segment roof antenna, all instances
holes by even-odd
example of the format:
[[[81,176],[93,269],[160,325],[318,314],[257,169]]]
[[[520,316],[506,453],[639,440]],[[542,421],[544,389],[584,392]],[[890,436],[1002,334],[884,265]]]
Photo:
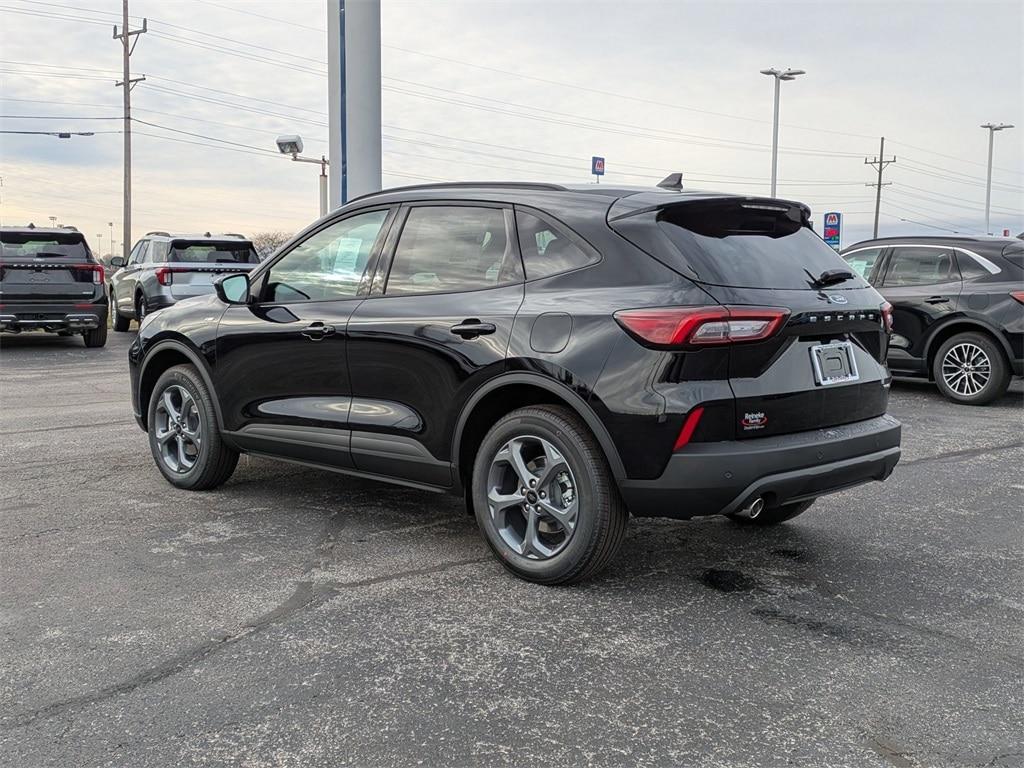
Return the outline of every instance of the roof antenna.
[[[680,172],[669,174],[667,177],[657,184],[657,187],[667,189],[679,191],[683,189],[682,176],[684,175]]]

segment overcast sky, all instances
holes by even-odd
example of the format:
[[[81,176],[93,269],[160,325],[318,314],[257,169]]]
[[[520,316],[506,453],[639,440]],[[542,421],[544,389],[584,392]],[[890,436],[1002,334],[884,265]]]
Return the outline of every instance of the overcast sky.
[[[783,85],[779,195],[811,204],[816,218],[829,209],[847,214],[844,246],[871,235],[874,171],[863,160],[877,155],[880,135],[897,161],[885,170],[880,234],[963,232],[978,235],[984,228],[986,121],[1015,123],[1019,128],[996,134],[992,229],[1024,230],[1024,4],[977,2],[631,2],[382,0],[384,186],[432,180],[493,179],[589,182],[590,155],[607,157],[606,183],[650,184],[679,169],[688,187],[769,194],[772,81],[757,71],[771,66],[804,68],[809,74]],[[132,15],[150,20],[132,58],[133,73],[147,76],[133,93],[135,124],[134,237],[154,228],[175,231],[296,231],[318,216],[317,166],[291,163],[273,150],[277,134],[300,133],[310,154],[327,153],[326,0],[131,0]],[[47,223],[50,215],[78,227],[108,252],[110,220],[120,242],[122,141],[119,118],[121,111],[119,44],[110,38],[120,0],[1,0],[0,125],[4,130],[95,130],[93,137],[0,136],[0,219],[4,224]]]

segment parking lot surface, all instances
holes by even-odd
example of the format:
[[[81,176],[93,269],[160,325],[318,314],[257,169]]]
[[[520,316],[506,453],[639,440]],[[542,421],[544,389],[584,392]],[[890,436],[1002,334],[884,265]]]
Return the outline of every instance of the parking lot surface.
[[[509,577],[489,554],[459,500],[269,461],[243,458],[231,482],[215,492],[189,494],[164,482],[129,411],[126,353],[132,334],[113,334],[106,349],[86,350],[78,338],[4,337],[0,352],[0,762],[12,766],[188,766],[629,765],[704,766],[1014,766],[1024,764],[1024,546],[1024,399],[1019,381],[999,404],[984,408],[955,406],[923,384],[894,384],[890,411],[904,422],[904,457],[890,480],[823,498],[803,517],[774,529],[750,529],[716,517],[688,522],[633,520],[620,558],[598,579],[574,588],[541,588]]]

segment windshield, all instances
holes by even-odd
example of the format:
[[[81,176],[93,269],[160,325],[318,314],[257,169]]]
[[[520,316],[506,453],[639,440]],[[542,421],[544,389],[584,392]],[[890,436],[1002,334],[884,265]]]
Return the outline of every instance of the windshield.
[[[92,260],[83,236],[79,233],[38,233],[0,232],[0,257],[6,260],[33,259],[67,259],[80,262]]]
[[[246,241],[213,242],[209,241],[189,241],[177,240],[172,242],[167,258],[167,262],[210,263],[237,263],[254,264],[258,263],[259,259],[252,244]]]

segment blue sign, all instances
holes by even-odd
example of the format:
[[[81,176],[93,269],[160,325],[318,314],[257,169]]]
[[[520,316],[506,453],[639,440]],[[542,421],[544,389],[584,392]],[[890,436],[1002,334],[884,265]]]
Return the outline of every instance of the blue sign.
[[[592,174],[598,176],[603,176],[605,173],[605,157],[592,156]]]
[[[842,214],[838,212],[826,212],[824,216],[823,238],[828,245],[838,252],[840,248],[842,224]]]

